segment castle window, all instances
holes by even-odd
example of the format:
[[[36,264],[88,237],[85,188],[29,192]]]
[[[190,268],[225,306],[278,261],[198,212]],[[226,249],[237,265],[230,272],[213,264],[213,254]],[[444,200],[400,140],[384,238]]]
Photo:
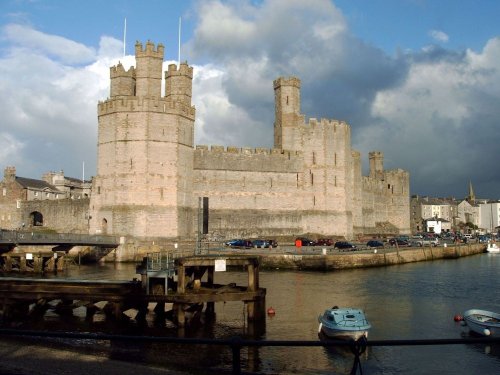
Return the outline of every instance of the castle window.
[[[314,185],[314,176],[312,172],[311,175],[311,185]]]
[[[289,98],[287,95],[286,99],[286,103],[288,106],[289,102]]]
[[[38,196],[38,192],[34,192],[34,196],[37,197]]]
[[[334,153],[334,164],[336,167],[337,163],[337,155],[338,154]]]
[[[6,196],[7,189],[5,188],[3,188],[3,194],[2,192],[3,196]]]
[[[391,185],[389,183],[388,185],[388,189],[391,189]]]
[[[101,190],[100,186],[98,186],[97,189],[97,194],[100,194]]]
[[[337,176],[334,176],[334,186],[337,187]]]
[[[313,161],[312,159],[312,164],[316,164],[315,152],[314,151],[312,155]]]

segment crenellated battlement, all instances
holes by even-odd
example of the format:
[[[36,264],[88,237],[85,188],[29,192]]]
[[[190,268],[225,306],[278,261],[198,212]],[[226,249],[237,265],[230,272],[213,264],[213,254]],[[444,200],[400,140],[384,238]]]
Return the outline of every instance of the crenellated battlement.
[[[147,41],[147,42],[144,49],[143,46],[138,40],[135,45],[135,54],[136,58],[139,57],[150,57],[159,58],[163,59],[164,53],[164,48],[163,44],[159,43],[156,48],[154,43],[150,41]]]
[[[179,69],[178,69],[176,64],[169,64],[168,69],[165,73],[165,78],[167,78],[171,76],[186,76],[192,79],[193,77],[193,67],[190,67],[187,62],[182,62],[180,65]]]
[[[135,78],[135,69],[132,65],[127,72],[121,63],[122,62],[117,62],[119,63],[115,66],[110,67],[110,77],[111,79],[123,77]]]
[[[296,88],[300,89],[301,85],[301,81],[299,78],[295,77],[281,77],[273,81],[273,86],[275,90],[281,86],[292,86]]]
[[[126,97],[128,98],[118,97],[120,98],[113,98],[98,102],[98,116],[100,116],[120,112],[143,112],[147,111],[181,115],[189,117],[194,120],[195,112],[195,107],[187,105],[181,102],[176,102],[163,98]]]
[[[210,147],[205,145],[197,145],[195,150],[194,159],[194,168],[201,170],[217,170],[240,171],[294,173],[301,173],[303,165],[303,155],[301,151],[289,151],[273,148],[274,149],[258,148],[242,148],[230,146],[227,147],[214,145]]]
[[[210,145],[212,146],[204,145],[196,145],[196,152],[202,152],[205,156],[207,152],[208,153],[220,154],[223,153],[231,154],[252,155],[277,155],[284,158],[288,159],[297,156],[302,157],[303,153],[302,151],[295,151],[283,150],[275,148],[270,149],[266,148],[258,148],[240,147],[232,146]]]
[[[327,119],[323,118],[318,121],[318,119],[314,118],[310,118],[308,122],[304,125],[312,128],[317,127],[322,127],[326,128],[327,127],[342,128],[349,130],[350,130],[350,125],[346,122],[341,120],[331,119]]]

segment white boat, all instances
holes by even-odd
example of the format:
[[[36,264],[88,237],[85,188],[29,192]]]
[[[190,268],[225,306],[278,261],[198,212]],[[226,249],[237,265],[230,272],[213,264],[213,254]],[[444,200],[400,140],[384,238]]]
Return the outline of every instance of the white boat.
[[[466,311],[463,315],[463,320],[470,330],[471,331],[477,334],[485,336],[500,337],[500,314],[484,310],[476,309],[471,309]]]
[[[336,306],[325,310],[323,314],[319,315],[318,319],[319,323],[318,333],[326,338],[335,339],[352,339],[357,340],[363,336],[367,339],[371,325],[366,318],[364,313],[361,309],[355,308],[339,308]]]
[[[500,249],[497,244],[493,242],[489,242],[487,246],[486,251],[489,253],[499,253],[500,251]]]

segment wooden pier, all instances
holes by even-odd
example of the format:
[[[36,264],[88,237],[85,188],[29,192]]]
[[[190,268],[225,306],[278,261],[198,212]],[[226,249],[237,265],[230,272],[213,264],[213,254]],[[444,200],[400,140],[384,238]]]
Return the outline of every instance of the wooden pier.
[[[154,262],[148,261],[146,267],[141,270],[143,284],[150,299],[162,304],[167,303],[173,303],[177,324],[182,327],[186,324],[185,311],[192,305],[206,305],[205,315],[211,316],[214,312],[214,302],[243,301],[247,308],[247,317],[249,321],[259,320],[264,318],[266,290],[259,287],[259,272],[260,258],[255,256],[233,255],[226,256],[206,255],[177,258],[173,262],[176,273],[172,275],[172,261],[167,260],[166,266],[155,267]],[[246,268],[248,276],[248,286],[222,285],[215,283],[215,273],[222,272],[231,267]],[[160,260],[159,264],[165,264]]]
[[[9,273],[14,272],[21,272],[19,273],[29,272],[41,274],[47,272],[52,272],[63,271],[65,266],[65,258],[67,254],[65,251],[39,251],[35,252],[13,252],[2,254],[0,254],[0,271]]]
[[[138,271],[141,275],[141,280],[124,281],[47,279],[0,277],[0,305],[4,322],[21,320],[35,314],[40,317],[50,308],[60,314],[72,314],[73,308],[86,307],[86,319],[92,320],[95,313],[100,309],[104,311],[107,317],[117,320],[130,319],[124,312],[131,309],[136,310],[135,321],[144,321],[148,312],[149,303],[157,304],[153,311],[158,318],[166,318],[165,304],[170,303],[174,306],[170,313],[178,327],[185,327],[189,322],[186,316],[188,311],[195,309],[197,313],[201,313],[204,307],[207,318],[215,315],[215,302],[240,301],[247,305],[247,321],[257,321],[265,318],[265,300],[266,290],[259,287],[259,258],[254,256],[193,256],[174,259],[166,256],[167,263],[159,254],[147,258],[143,265],[138,267]],[[233,266],[248,269],[248,286],[238,286],[233,283],[227,285],[215,284],[215,274]]]

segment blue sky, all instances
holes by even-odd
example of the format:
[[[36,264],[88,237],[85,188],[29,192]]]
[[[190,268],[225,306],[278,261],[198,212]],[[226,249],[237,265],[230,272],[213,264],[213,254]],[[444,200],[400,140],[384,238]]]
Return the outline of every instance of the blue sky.
[[[497,154],[500,135],[500,2],[493,0],[358,0],[166,1],[85,1],[1,0],[0,8],[0,110],[4,114],[0,129],[0,166],[15,165],[19,176],[35,178],[50,170],[64,170],[66,175],[81,178],[83,161],[87,177],[95,173],[97,123],[96,103],[109,95],[109,68],[120,60],[126,65],[134,64],[133,53],[135,41],[148,41],[165,44],[165,60],[176,61],[178,57],[178,21],[182,16],[181,59],[194,66],[193,99],[197,112],[195,138],[196,144],[272,147],[273,105],[272,80],[280,76],[298,75],[302,82],[302,112],[308,117],[346,120],[352,126],[352,147],[361,152],[365,170],[369,151],[384,151],[386,169],[402,168],[410,172],[411,194],[464,197],[470,180],[479,197],[500,199],[500,171]],[[125,17],[127,21],[126,57],[122,46]]]

